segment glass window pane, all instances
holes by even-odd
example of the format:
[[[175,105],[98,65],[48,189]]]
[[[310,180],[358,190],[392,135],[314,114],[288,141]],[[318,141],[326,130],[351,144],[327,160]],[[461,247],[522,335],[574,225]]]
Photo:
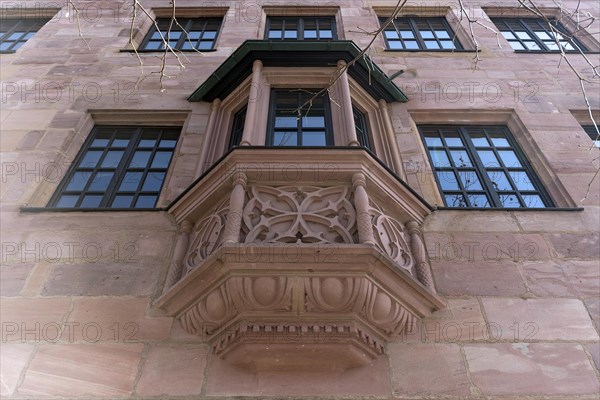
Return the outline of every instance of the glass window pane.
[[[303,146],[326,146],[326,132],[303,132],[302,137],[302,142]]]
[[[98,139],[94,139],[91,144],[91,147],[105,147],[108,145],[109,141],[109,139],[96,138]]]
[[[305,117],[302,117],[302,126],[305,128],[324,128],[325,126],[325,120],[324,116],[309,116]]]
[[[116,139],[111,143],[111,147],[125,147],[128,145],[129,141],[128,139]]]
[[[217,32],[215,31],[205,31],[203,36],[202,38],[206,40],[214,40],[216,37]]]
[[[418,42],[408,40],[410,41],[405,41],[404,44],[407,50],[408,49],[419,49],[419,47]]]
[[[498,153],[504,164],[506,168],[522,168],[522,166],[517,157],[517,156],[514,151],[510,150],[500,150],[502,151],[498,151]]]
[[[444,197],[446,202],[446,206],[451,207],[466,207],[468,206],[463,195],[461,194],[446,194]]]
[[[503,194],[499,195],[502,206],[506,208],[520,208],[521,206],[517,197],[515,194]]]
[[[454,49],[455,47],[454,43],[451,41],[441,41],[442,48],[445,49]]]
[[[101,171],[96,173],[88,189],[90,191],[105,191],[107,188],[113,176],[113,172],[107,172]]]
[[[298,121],[296,117],[292,116],[284,116],[286,117],[277,116],[275,119],[275,128],[296,128],[298,123]]]
[[[514,50],[525,50],[525,48],[520,42],[514,41],[509,42],[509,43]]]
[[[478,154],[483,164],[486,168],[493,167],[499,167],[500,165],[493,151],[489,150],[477,150]]]
[[[75,172],[69,183],[66,188],[67,191],[82,191],[88,181],[90,174],[90,172]]]
[[[464,147],[463,141],[459,138],[461,137],[454,137],[447,135],[445,136],[445,140],[448,146],[451,147]]]
[[[153,191],[159,191],[162,185],[165,175],[165,173],[160,172],[149,172],[146,177],[144,183],[142,187],[142,192]]]
[[[294,130],[290,132],[275,132],[274,135],[274,143],[272,143],[276,146],[297,146],[297,134]]]
[[[440,47],[437,41],[431,41],[427,40],[426,42],[425,40],[425,45],[427,49],[439,49]]]
[[[487,172],[488,176],[492,183],[494,189],[498,191],[513,190],[513,188],[504,172],[500,170],[488,170]]]
[[[396,50],[400,50],[403,49],[401,42],[397,41],[389,41],[388,44],[390,49]]]
[[[271,39],[281,39],[282,36],[282,32],[278,30],[270,30],[268,34],[268,38]]]
[[[140,140],[138,147],[153,147],[156,142],[156,140],[154,139],[149,139],[143,138],[145,139]]]
[[[80,164],[79,165],[80,167],[91,168],[96,166],[101,157],[103,153],[102,151],[87,151]]]
[[[108,151],[104,158],[102,162],[101,167],[106,168],[116,168],[118,165],[124,153],[123,151]]]
[[[131,207],[132,199],[133,201],[133,196],[129,195],[130,196],[116,195],[112,203],[111,207],[116,208],[127,208]]]
[[[153,159],[151,166],[151,168],[167,168],[169,164],[171,157],[172,153],[170,152],[156,152]]]
[[[154,208],[156,203],[157,197],[158,196],[140,195],[137,200],[135,206],[135,208]]]
[[[142,172],[127,172],[124,177],[119,187],[118,191],[136,191],[142,178],[143,174]]]
[[[518,190],[526,191],[535,190],[535,188],[528,174],[524,171],[509,171],[509,174],[511,177]]]
[[[160,41],[151,41],[146,44],[145,49],[150,50],[157,50],[161,48],[162,48],[162,42]]]
[[[201,41],[198,47],[198,49],[203,50],[208,50],[212,49],[213,43],[215,42],[209,41]]]
[[[386,30],[385,33],[385,37],[389,39],[398,39],[399,37],[398,32],[394,30]]]
[[[457,181],[456,176],[453,171],[447,170],[442,171],[436,171],[437,176],[441,187],[443,191],[456,190],[460,190],[460,188]]]
[[[434,34],[433,31],[429,30],[421,30],[420,33],[423,39],[429,39],[434,38]]]
[[[150,151],[136,151],[128,167],[133,168],[145,168],[148,163],[151,153]]]
[[[284,38],[287,39],[296,39],[297,37],[297,31],[295,30],[286,30],[284,34]]]
[[[526,207],[533,208],[545,208],[545,206],[540,196],[536,195],[524,195],[522,196]]]
[[[449,160],[445,151],[443,150],[430,150],[431,157],[434,165],[434,167],[447,167],[451,166]]]
[[[414,34],[412,30],[404,30],[400,31],[400,36],[405,39],[412,39],[414,38]]]
[[[518,31],[520,32],[515,32],[518,38],[523,39],[531,39],[531,37],[528,33],[523,31]]]
[[[477,175],[475,171],[459,171],[458,173],[461,179],[464,189],[468,191],[479,190],[483,190],[481,184]]]
[[[333,32],[330,30],[321,30],[320,33],[320,38],[327,39],[332,39],[333,37]]]
[[[510,147],[510,145],[507,139],[503,137],[491,137],[491,140],[493,144],[497,147]]]
[[[442,39],[447,38],[451,38],[446,30],[436,30],[435,32],[438,38]]]
[[[161,148],[173,148],[176,146],[177,140],[173,139],[162,139],[160,142],[158,147]]]
[[[489,200],[487,196],[482,194],[467,194],[468,198],[472,208],[473,207],[489,208],[490,206]]]
[[[12,42],[2,42],[4,43],[0,43],[0,50],[6,50],[11,46]]]
[[[199,31],[190,31],[187,36],[190,40],[194,41],[200,38],[201,34],[201,32]],[[206,33],[205,36],[203,37],[206,37]]]
[[[56,205],[56,207],[61,208],[68,208],[75,207],[75,205],[79,197],[78,195],[62,195]]]
[[[543,31],[534,31],[535,34],[539,39],[544,40],[554,40],[554,38],[553,38],[547,33]]]
[[[461,167],[471,167],[472,165],[471,161],[466,151],[460,150],[453,150],[450,152],[453,160],[456,167],[460,168]]]
[[[471,134],[470,137],[472,142],[475,147],[489,147],[489,144],[487,139],[483,134],[479,133],[474,133],[476,134]]]
[[[440,138],[436,137],[426,137],[425,139],[427,145],[432,147],[436,146],[440,147],[443,146],[442,141]]]
[[[508,31],[501,31],[502,35],[507,39],[514,39],[515,37],[515,36],[512,32]]]
[[[80,205],[80,207],[85,208],[97,208],[100,204],[102,197],[101,195],[86,195]]]
[[[182,44],[181,49],[184,50],[192,50],[194,48],[190,42],[186,41]]]

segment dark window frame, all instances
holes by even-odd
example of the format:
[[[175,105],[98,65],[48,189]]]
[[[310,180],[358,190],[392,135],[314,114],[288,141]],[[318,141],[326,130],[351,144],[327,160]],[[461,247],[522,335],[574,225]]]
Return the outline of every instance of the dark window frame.
[[[298,90],[277,88],[273,88],[270,92],[266,142],[266,146],[279,146],[274,143],[275,125],[275,121],[277,109],[277,99],[278,93],[297,93],[297,106],[304,104],[303,95],[309,98],[322,89],[315,88],[303,89]],[[319,147],[330,147],[335,146],[330,102],[329,97],[326,93],[322,95],[324,114],[324,124],[325,138],[326,142],[325,146],[316,146]],[[280,147],[312,147],[301,144],[303,135],[302,126],[302,118],[298,118],[299,123],[296,127],[296,145],[282,146]],[[307,112],[309,117],[311,109],[302,109],[303,118]],[[294,115],[290,113],[290,116]]]
[[[108,208],[147,209],[155,208],[163,187],[177,147],[181,133],[181,127],[163,126],[125,126],[99,125],[94,127],[48,204],[50,208],[88,209]],[[112,172],[112,176],[105,189],[92,190],[91,186],[98,172]],[[141,173],[136,190],[121,190],[127,173]],[[152,179],[149,174],[164,174],[158,190],[142,190],[148,179]],[[86,173],[87,177],[81,189],[71,191],[68,187],[76,173]],[[109,151],[124,151],[115,167],[102,165]],[[156,154],[170,152],[170,158],[165,167],[152,167]],[[112,207],[113,202],[117,196],[132,196],[130,207]],[[136,166],[133,162],[136,151],[145,152],[150,152],[145,166]],[[90,207],[80,207],[86,195],[101,196],[100,204]],[[136,202],[140,196],[156,196],[152,207],[136,207]],[[89,151],[102,152],[93,166],[81,165]],[[59,205],[59,201],[64,196],[79,196],[74,205],[64,207]],[[127,137],[129,142],[125,145],[113,146],[114,140],[123,140]],[[141,140],[154,140],[153,146],[141,145]],[[176,142],[171,146],[161,146],[161,140]],[[101,143],[94,145],[94,140],[109,140],[105,145]],[[157,132],[154,139],[148,138]],[[109,131],[111,136],[106,139]]]
[[[456,34],[445,17],[397,17],[391,21],[387,27],[383,31],[383,37],[386,45],[386,49],[390,51],[423,51],[446,52],[450,52],[464,49]],[[398,33],[399,38],[393,42],[399,41],[403,48],[399,49],[390,47],[390,41],[386,35],[385,31],[393,31],[399,33],[400,29],[395,25],[398,21],[408,23],[409,27],[413,34],[414,38],[418,45],[419,49],[413,49],[405,48],[404,39]],[[431,26],[432,22],[438,22],[442,24],[443,29],[447,31],[449,38],[454,45],[454,48],[443,48],[441,41],[435,32],[436,29]],[[434,33],[434,38],[423,38],[417,25],[420,22],[426,22],[430,28]],[[440,48],[437,49],[427,48],[425,40],[435,40]],[[379,20],[382,27],[388,19],[383,17]]]
[[[185,52],[204,52],[215,51],[216,43],[219,37],[222,27],[223,21],[223,17],[201,17],[195,18],[192,17],[188,18],[176,18],[183,29],[174,22],[170,32],[182,32],[175,45],[176,46],[172,46],[173,50]],[[153,42],[152,37],[157,30],[156,25],[153,24],[151,28],[146,35],[139,46],[137,51],[148,52],[165,52],[164,47],[156,49],[147,49],[148,44]],[[214,38],[210,40],[204,38],[204,34],[209,23],[215,23],[218,22],[218,26]],[[199,39],[188,39],[188,35],[191,31],[196,33],[196,30],[191,30],[193,25],[200,22],[204,23]],[[165,41],[167,40],[168,26],[171,22],[171,18],[157,18],[156,23],[160,25],[167,25],[167,28],[160,28]],[[212,42],[210,49],[202,49],[198,48],[202,42],[208,42]],[[190,43],[194,44],[194,48],[190,49],[183,49],[184,44]],[[161,38],[161,47],[164,43]]]
[[[498,29],[501,35],[504,32],[510,32],[514,38],[512,39],[507,38],[503,35],[511,47],[515,52],[530,53],[538,53],[543,52],[556,53],[560,53],[561,49],[551,49],[545,44],[543,39],[539,38],[532,27],[530,23],[535,22],[544,33],[552,37],[553,32],[547,27],[547,23],[544,19],[537,17],[524,17],[520,18],[498,17],[492,17],[491,20]],[[566,27],[554,18],[550,18],[549,21],[554,27],[574,48],[573,50],[564,49],[565,53],[572,53],[580,51],[587,54],[590,50],[580,41],[573,36]],[[516,35],[514,29],[508,24],[517,22],[528,35],[531,38],[527,40],[520,38]],[[525,42],[535,42],[540,49],[529,49]],[[513,49],[511,42],[519,42],[523,49]],[[552,43],[556,44],[555,39]]]
[[[541,181],[531,166],[527,158],[514,138],[508,127],[492,125],[476,126],[438,125],[419,125],[418,129],[434,174],[437,185],[446,206],[450,208],[475,208],[479,209],[492,208],[525,208],[554,208],[555,204],[543,186]],[[497,190],[487,172],[501,172],[511,186],[511,190]],[[466,190],[459,171],[475,173],[481,189]],[[438,172],[453,174],[453,179],[458,185],[459,189],[443,189]],[[487,165],[482,162],[477,149],[483,149],[480,151],[492,151],[495,159],[501,163],[494,166]],[[525,172],[522,178],[527,178],[533,189],[528,190],[520,189],[510,172],[519,173]],[[509,151],[513,151],[520,166],[506,166],[503,158],[499,155],[499,151]],[[509,195],[515,194],[520,205],[519,207],[504,207],[499,195]],[[488,207],[482,206],[473,206],[467,193],[486,196],[489,203]],[[528,207],[523,199],[524,195],[539,196],[544,204],[544,207]],[[436,166],[432,152],[443,150],[450,166]],[[456,152],[465,151],[470,165],[456,166],[452,149]],[[458,206],[448,205],[446,197],[448,195],[462,195],[466,206]],[[488,143],[487,147],[476,146],[472,141],[471,136],[482,132]],[[427,145],[426,137],[433,137],[432,131],[437,131],[437,135],[441,140],[442,146]],[[451,146],[447,144],[446,135],[453,137],[454,133],[461,139],[463,146]],[[496,139],[506,139],[508,146],[497,146],[489,139],[494,135],[505,135]]]
[[[293,16],[287,17],[271,16],[267,16],[264,37],[265,40],[278,41],[288,41],[305,40],[309,41],[313,40],[324,41],[338,40],[337,28],[335,18],[334,16],[319,16],[309,17]],[[282,31],[285,31],[285,24],[286,20],[296,22],[297,26],[296,30],[297,34],[297,38],[285,38],[283,34],[281,38],[270,38],[269,33],[271,29],[271,25],[275,20],[281,20],[283,23]],[[327,20],[331,23],[332,38],[319,38],[319,20]],[[317,38],[304,38],[305,24],[306,20],[315,20],[317,28]]]
[[[353,113],[353,117],[356,128],[357,137],[358,141],[361,146],[373,151],[367,121],[367,117],[364,113],[354,106],[352,107]]]
[[[600,149],[600,138],[597,131],[595,126],[592,124],[587,124],[585,125],[581,125],[584,130],[593,142],[595,147],[599,147]]]
[[[15,18],[1,18],[2,26],[2,30],[7,29],[5,33],[0,36],[0,47],[6,43],[13,42],[5,49],[1,49],[0,54],[9,54],[14,53],[24,44],[36,34],[44,25],[50,21],[50,19],[29,19],[25,18],[21,19]],[[16,40],[8,40],[15,31],[24,33]],[[29,37],[23,38],[32,33],[34,34]],[[18,44],[18,47],[14,47]]]
[[[243,134],[243,131],[247,114],[247,105],[244,105],[241,109],[236,112],[233,117],[233,122],[231,130],[229,144],[228,149],[238,146],[241,142]]]

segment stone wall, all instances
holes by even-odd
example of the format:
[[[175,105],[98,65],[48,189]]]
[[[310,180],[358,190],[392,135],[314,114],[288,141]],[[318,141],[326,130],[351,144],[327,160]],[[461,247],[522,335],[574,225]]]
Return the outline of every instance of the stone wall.
[[[439,197],[415,123],[494,123],[510,118],[522,125],[518,132],[510,127],[557,204],[571,210],[529,211],[438,210],[428,217],[424,231],[437,289],[449,306],[423,321],[393,344],[371,366],[339,372],[286,372],[252,373],[236,368],[211,355],[203,338],[187,335],[179,325],[150,307],[162,291],[177,231],[175,223],[163,211],[83,212],[22,211],[21,207],[45,207],[99,115],[116,121],[161,120],[157,112],[187,112],[179,145],[159,206],[165,206],[194,180],[208,119],[209,103],[187,103],[186,98],[245,40],[263,38],[259,2],[222,1],[204,4],[229,8],[214,52],[187,55],[184,70],[170,57],[162,92],[157,73],[161,64],[156,54],[142,53],[143,72],[134,53],[125,51],[129,36],[129,4],[110,1],[80,3],[82,40],[72,9],[63,3],[36,1],[2,4],[6,16],[26,8],[42,11],[62,7],[48,24],[15,53],[1,56],[2,104],[2,174],[1,359],[1,395],[6,398],[184,398],[240,396],[286,396],[410,398],[593,399],[599,391],[600,267],[600,208],[597,151],[579,125],[585,122],[585,104],[578,81],[557,54],[515,54],[508,44],[480,26],[474,27],[481,49],[477,69],[473,68],[474,51],[450,53],[401,53],[384,51],[383,39],[376,39],[371,57],[388,75],[402,68],[406,71],[394,81],[411,99],[391,106],[391,116],[408,183],[432,204],[439,204]],[[394,5],[395,0],[324,2],[341,7],[337,18],[344,37],[364,47],[371,38],[360,32],[377,30],[377,14]],[[481,6],[497,7],[497,3],[464,1],[470,13],[485,19]],[[446,15],[446,6],[430,0],[411,4],[416,11],[434,8]],[[600,98],[590,85],[587,96],[596,114],[600,108]],[[589,76],[590,70],[581,57],[574,57],[572,63]],[[580,11],[600,12],[595,2],[582,2]],[[165,2],[143,1],[145,8],[164,7]],[[178,8],[198,6],[198,2],[178,0]],[[537,0],[543,7],[556,7],[552,0]],[[566,10],[575,8],[578,1],[564,1]],[[145,30],[149,22],[141,17],[137,27]],[[316,6],[314,1],[298,0],[294,4]],[[600,32],[597,21],[588,31]],[[457,25],[468,31],[465,18]],[[459,16],[454,3],[450,15]],[[589,57],[598,64],[597,53]]]

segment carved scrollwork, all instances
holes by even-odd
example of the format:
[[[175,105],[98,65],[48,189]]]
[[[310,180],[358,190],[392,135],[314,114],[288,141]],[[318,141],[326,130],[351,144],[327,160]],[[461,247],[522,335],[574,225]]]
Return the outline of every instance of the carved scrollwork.
[[[376,243],[376,247],[386,254],[400,267],[412,274],[412,270],[415,263],[409,244],[409,238],[407,230],[401,222],[386,214],[383,208],[378,205],[370,198],[370,210],[374,231],[374,236]]]
[[[364,318],[374,326],[391,336],[395,336],[399,334],[408,326],[416,321],[416,316],[397,301],[368,279],[361,277],[348,277],[344,278],[332,277],[305,278],[306,310],[314,312],[354,312]]]
[[[186,255],[183,261],[187,274],[201,264],[223,241],[223,231],[225,226],[228,209],[228,199],[227,199],[214,208],[206,217],[196,222],[194,231],[192,233],[192,239]]]
[[[245,242],[298,243],[354,243],[353,235],[355,228],[356,214],[350,199],[350,188],[346,186],[337,186],[324,188],[309,186],[294,187],[290,186],[279,187],[259,186],[251,186],[249,193],[249,199],[243,211],[243,219],[246,231]]]

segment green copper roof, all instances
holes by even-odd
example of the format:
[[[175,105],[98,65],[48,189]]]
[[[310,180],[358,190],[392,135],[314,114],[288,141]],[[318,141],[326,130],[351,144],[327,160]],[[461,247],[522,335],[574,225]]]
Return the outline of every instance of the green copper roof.
[[[295,67],[336,66],[339,60],[350,62],[359,55],[361,50],[351,41],[281,41],[247,40],[189,96],[188,101],[212,101],[217,98],[223,99],[244,81],[251,74],[253,61],[258,59],[262,61],[264,66]],[[377,100],[383,99],[389,102],[397,101],[406,102],[408,98],[388,77],[381,69],[366,56],[360,58],[355,64],[348,69],[348,74]]]

